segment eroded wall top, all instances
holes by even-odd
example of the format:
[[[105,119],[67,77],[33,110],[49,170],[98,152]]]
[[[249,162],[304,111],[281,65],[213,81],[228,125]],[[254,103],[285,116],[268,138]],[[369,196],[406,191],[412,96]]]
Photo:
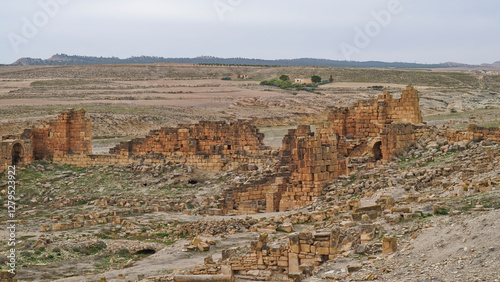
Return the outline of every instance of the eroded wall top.
[[[409,85],[402,93],[401,98],[395,99],[386,91],[376,99],[358,101],[354,106],[350,107],[337,108],[331,111],[328,118],[334,125],[334,132],[338,134],[353,138],[357,138],[376,137],[380,135],[384,126],[395,122],[406,122],[414,124],[418,124],[422,122],[422,116],[419,103],[418,91]]]

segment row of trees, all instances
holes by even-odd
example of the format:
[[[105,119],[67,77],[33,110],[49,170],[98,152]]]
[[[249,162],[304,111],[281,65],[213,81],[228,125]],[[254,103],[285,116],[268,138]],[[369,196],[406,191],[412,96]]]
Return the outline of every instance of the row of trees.
[[[298,90],[313,91],[317,86],[321,84],[328,83],[328,81],[322,81],[321,77],[317,75],[313,75],[311,78],[312,83],[304,84],[299,83],[295,83],[291,81],[289,76],[284,74],[279,77],[279,79],[273,79],[265,81],[263,81],[259,84],[264,85],[275,86],[280,88],[283,89],[293,89]]]
[[[321,77],[317,75],[312,75],[311,78],[312,83],[320,83],[322,82],[322,78]],[[290,81],[290,77],[287,75],[281,75],[279,78],[280,80],[285,81]],[[332,75],[330,75],[329,82],[333,82],[334,80]]]

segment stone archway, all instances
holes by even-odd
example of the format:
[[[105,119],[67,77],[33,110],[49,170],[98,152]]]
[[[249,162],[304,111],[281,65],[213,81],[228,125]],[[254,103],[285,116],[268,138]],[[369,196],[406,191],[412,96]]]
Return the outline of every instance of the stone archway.
[[[375,159],[376,160],[380,160],[384,157],[383,156],[381,148],[381,141],[379,141],[375,143],[372,148],[372,153]]]
[[[24,146],[20,143],[15,143],[12,148],[12,165],[21,165],[23,164],[25,151]]]

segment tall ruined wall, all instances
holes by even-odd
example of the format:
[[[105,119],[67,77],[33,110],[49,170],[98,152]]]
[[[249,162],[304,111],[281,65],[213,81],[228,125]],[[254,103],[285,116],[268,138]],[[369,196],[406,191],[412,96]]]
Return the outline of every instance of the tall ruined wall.
[[[59,114],[56,120],[48,121],[40,128],[32,130],[32,134],[31,138],[33,147],[33,153],[34,159],[39,160],[49,158],[54,158],[55,154],[67,155],[76,154],[92,154],[92,142],[91,121],[85,116],[86,112],[82,109],[78,110],[71,109]]]
[[[334,124],[334,132],[341,135],[353,138],[363,138],[380,136],[382,130],[385,125],[395,122],[407,122],[417,124],[422,122],[418,93],[413,87],[409,86],[402,93],[401,98],[395,99],[387,92],[373,100],[363,101],[358,101],[354,106],[347,108],[337,108],[332,111],[327,119]]]
[[[91,121],[85,116],[86,112],[82,109],[78,110],[70,109],[59,114],[57,119],[46,122],[39,128],[25,130],[22,135],[16,137],[10,136],[3,136],[0,148],[0,172],[13,163],[20,165],[30,164],[32,160],[55,159],[70,155],[84,155],[92,153],[92,142]]]
[[[283,140],[282,159],[282,164],[288,166],[291,175],[284,181],[282,190],[286,191],[281,196],[279,204],[279,210],[288,210],[304,206],[313,202],[316,198],[322,194],[325,181],[337,176],[341,173],[339,168],[341,167],[338,159],[336,139],[325,136],[314,135],[311,131],[309,126],[299,126],[296,130],[292,128]]]
[[[385,126],[381,135],[381,145],[380,147],[383,159],[387,160],[406,150],[411,146],[421,137],[423,133],[424,127],[419,126],[408,123],[394,123]]]
[[[224,212],[230,211],[240,213],[255,213],[264,208],[269,212],[298,208],[311,203],[322,194],[325,182],[337,176],[347,172],[346,159],[337,157],[337,135],[329,135],[327,131],[321,131],[321,134],[315,135],[308,125],[301,125],[296,129],[290,129],[288,134],[284,138],[279,160],[274,173],[261,183],[253,183],[230,188],[224,194],[224,202],[221,208]]]
[[[382,96],[386,100],[388,105],[387,110],[387,119],[391,122],[406,122],[414,124],[418,124],[422,123],[422,114],[420,109],[418,91],[412,86],[408,86],[402,93],[401,98],[397,99],[393,99],[392,96],[387,93],[379,97],[379,100]]]

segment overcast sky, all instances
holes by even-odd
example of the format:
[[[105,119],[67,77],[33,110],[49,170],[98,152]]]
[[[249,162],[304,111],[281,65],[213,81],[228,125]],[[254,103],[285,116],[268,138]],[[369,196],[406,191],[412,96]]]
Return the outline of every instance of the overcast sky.
[[[267,59],[313,57],[340,60],[366,61],[370,60],[436,63],[452,61],[474,64],[500,62],[500,1],[496,0],[324,0],[74,0],[31,0],[9,1],[3,0],[0,4],[0,63],[11,63],[21,57],[48,58],[57,52],[72,55],[131,57],[143,55],[170,57],[192,57],[203,56],[260,58]]]

